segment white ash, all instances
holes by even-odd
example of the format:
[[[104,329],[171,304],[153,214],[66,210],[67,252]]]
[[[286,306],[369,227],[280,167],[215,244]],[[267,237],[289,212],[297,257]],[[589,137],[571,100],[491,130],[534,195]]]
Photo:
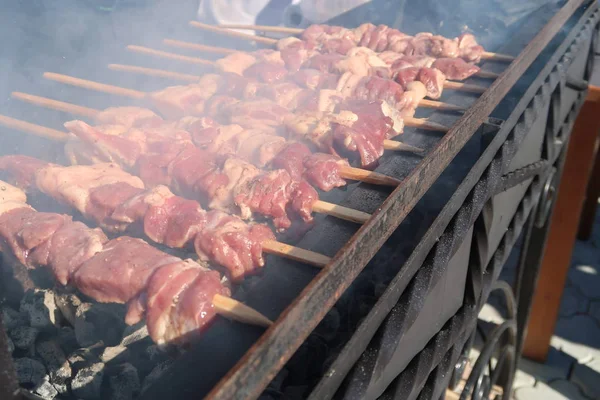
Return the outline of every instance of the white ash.
[[[106,347],[100,356],[101,360],[106,363],[119,357],[119,361],[126,361],[129,357],[129,351],[128,347],[143,340],[147,340],[150,347],[150,343],[148,331],[144,321],[132,326],[126,326],[123,332],[123,337],[117,346]]]
[[[104,363],[95,363],[80,369],[72,380],[71,387],[73,394],[79,398],[86,400],[101,399],[101,389],[104,373]]]
[[[126,363],[119,366],[115,372],[109,377],[109,394],[108,398],[112,400],[130,400],[135,398],[139,393],[141,389],[140,381],[137,369],[133,365]]]
[[[58,294],[58,292],[55,296],[55,302],[57,306],[61,312],[64,318],[73,326],[74,326],[76,318],[76,313],[77,309],[82,303],[80,299],[74,294],[70,293],[64,293]]]
[[[27,290],[20,304],[20,312],[28,316],[30,326],[42,330],[48,330],[61,325],[61,318],[60,311],[56,305],[53,292],[49,290],[36,290]]]
[[[54,386],[58,393],[64,394],[68,391],[67,384],[72,375],[72,371],[71,366],[67,360],[64,352],[58,343],[52,339],[40,341],[36,344],[36,351],[40,358],[44,361],[46,366],[49,371],[48,381]]]
[[[26,387],[33,388],[42,383],[46,375],[46,370],[43,364],[36,360],[29,358],[16,358],[14,362],[17,378],[20,384]]]
[[[46,400],[51,400],[55,398],[59,393],[57,389],[50,381],[47,375],[43,380],[33,391],[37,395]],[[65,393],[67,392],[62,392]]]
[[[19,349],[25,350],[29,350],[33,348],[36,339],[39,333],[39,330],[35,328],[27,326],[21,326],[10,330],[9,335],[13,342],[15,347]]]

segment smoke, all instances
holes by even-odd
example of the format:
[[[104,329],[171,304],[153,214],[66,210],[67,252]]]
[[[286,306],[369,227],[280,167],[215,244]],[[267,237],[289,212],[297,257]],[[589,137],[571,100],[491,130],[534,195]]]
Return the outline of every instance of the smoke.
[[[188,73],[199,74],[203,72],[197,65],[165,61],[146,55],[130,53],[125,47],[130,44],[142,45],[162,50],[185,54],[183,50],[170,48],[161,43],[163,39],[168,38],[206,43],[203,32],[188,26],[188,21],[195,19],[198,8],[198,0],[118,0],[117,7],[111,12],[100,11],[98,6],[107,1],[95,0],[24,0],[0,2],[0,33],[4,39],[0,51],[0,114],[63,130],[63,122],[74,119],[72,115],[44,109],[10,98],[11,91],[19,91],[101,109],[111,106],[132,104],[132,100],[71,87],[44,79],[42,75],[45,70],[144,91],[149,91],[179,83],[171,80],[163,80],[109,70],[106,64],[117,63],[166,69]],[[63,149],[56,150],[52,144],[0,126],[0,154],[20,152],[39,156],[45,159],[54,160],[48,153],[61,154]],[[210,58],[211,54],[187,53],[196,56]]]

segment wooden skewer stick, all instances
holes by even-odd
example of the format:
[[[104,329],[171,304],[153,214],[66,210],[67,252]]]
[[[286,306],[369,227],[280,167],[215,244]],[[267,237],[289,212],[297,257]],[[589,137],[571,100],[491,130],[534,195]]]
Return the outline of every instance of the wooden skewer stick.
[[[29,94],[21,92],[12,92],[10,97],[32,104],[46,108],[60,111],[92,119],[96,117],[100,110],[55,100],[48,98]]]
[[[371,216],[370,214],[335,204],[330,203],[321,201],[317,201],[313,207],[313,211],[333,216],[342,219],[361,224],[364,224]]]
[[[180,73],[164,70],[152,68],[141,67],[128,65],[118,64],[109,64],[108,67],[109,69],[122,72],[129,72],[139,74],[164,78],[170,78],[175,80],[188,82],[193,83],[197,83],[201,77],[199,75],[187,74]]]
[[[514,56],[507,55],[499,53],[491,52],[484,51],[481,56],[482,59],[492,60],[504,62],[509,62],[509,63],[515,60]]]
[[[66,141],[68,137],[67,133],[16,119],[0,115],[0,124],[38,136],[61,141]],[[320,200],[317,200],[312,208],[314,212],[327,214],[342,219],[352,222],[363,224],[370,218],[370,214]],[[45,101],[35,104],[46,106],[53,108],[60,102],[53,100],[41,98]],[[37,96],[28,95],[25,97],[19,97],[32,103],[35,102]],[[67,102],[60,106],[60,110],[65,110]],[[371,177],[372,181],[378,178],[375,172]],[[389,180],[383,181],[389,184]]]
[[[487,88],[482,86],[460,82],[449,81],[445,81],[444,86],[445,89],[449,89],[480,94],[486,92]]]
[[[127,89],[117,86],[98,83],[96,82],[60,74],[45,72],[43,76],[48,79],[75,86],[102,92],[112,94],[138,99],[142,99],[141,94],[145,97],[148,93]],[[446,132],[450,128],[424,119],[409,117],[403,118],[403,120],[406,126],[429,130]],[[398,148],[394,147],[389,150],[395,150]]]
[[[281,33],[293,35],[298,35],[303,33],[304,29],[300,28],[294,28],[277,26],[261,25],[232,24],[219,24],[218,27],[224,29],[229,29],[252,30],[264,32]]]
[[[193,50],[202,51],[220,54],[229,54],[237,52],[237,50],[227,48],[223,47],[210,46],[201,44],[187,42],[178,40],[168,39],[164,39],[163,43],[170,46],[175,47]]]
[[[92,81],[55,73],[45,72],[42,76],[47,79],[52,80],[74,86],[105,93],[118,95],[135,99],[144,99],[147,94],[141,91],[123,88],[118,86],[104,84]]]
[[[218,294],[216,294],[213,299],[213,305],[218,314],[229,318],[236,321],[248,324],[260,326],[268,328],[274,323],[262,314],[250,307],[232,298]]]
[[[193,27],[209,31],[243,39],[253,41],[257,43],[272,45],[276,44],[277,40],[269,38],[258,36],[246,34],[238,32],[220,28],[216,26],[202,23],[195,21],[190,21],[189,25]]]
[[[324,267],[330,262],[331,258],[327,256],[307,250],[272,240],[268,240],[262,243],[263,249],[267,253],[280,256],[297,261],[309,264],[316,267]]]
[[[321,254],[272,240],[263,241],[263,250],[268,253],[303,262],[316,267],[323,267],[328,264],[330,258]],[[51,139],[51,140],[64,142],[69,138],[67,133],[24,121],[1,115],[0,116],[0,125],[27,133],[32,135]],[[367,221],[364,219],[371,216],[369,214],[339,206],[328,203],[322,202],[318,206],[324,209],[333,208],[342,216],[348,210],[353,211],[353,221]],[[340,208],[345,209],[340,211]]]
[[[213,61],[202,59],[202,58],[186,56],[163,51],[153,49],[142,46],[132,45],[128,45],[127,49],[131,51],[141,53],[153,55],[163,58],[171,59],[188,63],[203,65],[215,66]]]
[[[198,82],[199,76],[197,75],[188,74],[175,72],[158,69],[135,66],[118,64],[109,64],[108,68],[115,71],[126,72],[130,72],[138,74],[157,77],[164,78],[168,78],[180,81],[184,81],[192,83]]]
[[[55,141],[65,142],[68,138],[68,134],[64,132],[50,128],[34,124],[9,117],[0,115],[0,125],[13,129],[21,131],[41,137]]]
[[[64,102],[43,97],[19,92],[11,92],[12,97],[34,105],[70,113],[76,115],[94,119],[100,110]],[[350,167],[342,167],[340,172],[341,178],[360,181],[375,184],[395,187],[400,184],[400,180],[372,171]],[[421,149],[390,140],[393,144],[398,143],[402,145],[398,150],[410,151],[418,153],[422,153]],[[63,135],[65,134],[59,131],[55,131]]]
[[[498,78],[500,74],[494,72],[482,70],[481,70],[475,74],[479,77],[481,78],[492,79],[496,79]]]
[[[304,30],[299,28],[293,28],[272,26],[260,25],[228,24],[221,24],[217,26],[204,24],[192,20],[189,24],[194,27],[218,33],[222,33],[227,35],[257,41],[253,38],[257,36],[235,32],[237,35],[230,34],[228,30],[232,29],[247,30],[252,30],[264,32],[281,33],[295,35],[301,34]],[[507,62],[511,62],[516,58],[512,56],[498,53],[483,51],[481,58],[486,59]],[[269,44],[271,42],[261,41],[261,43]],[[271,40],[278,41],[275,39],[266,38]]]

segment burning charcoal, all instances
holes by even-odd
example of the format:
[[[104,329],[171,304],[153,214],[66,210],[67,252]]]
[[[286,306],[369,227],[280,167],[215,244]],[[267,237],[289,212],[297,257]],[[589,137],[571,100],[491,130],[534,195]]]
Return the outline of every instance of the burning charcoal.
[[[113,400],[127,400],[132,399],[139,394],[141,387],[137,369],[132,365],[128,363],[120,365],[118,372],[109,378],[110,395],[109,398]]]
[[[101,396],[101,388],[104,372],[104,363],[96,363],[83,368],[78,371],[71,383],[73,394],[79,398],[87,400],[90,399],[99,399]]]
[[[4,326],[6,330],[10,330],[19,326],[26,325],[28,324],[27,320],[24,315],[21,314],[17,311],[9,307],[5,306],[2,309],[2,319]]]
[[[55,294],[55,302],[57,306],[61,312],[64,318],[73,326],[74,326],[76,318],[76,314],[77,308],[81,305],[81,301],[75,294],[65,293]]]
[[[48,290],[28,290],[22,300],[20,306],[20,312],[26,314],[28,317],[30,326],[37,328],[41,330],[46,330],[60,325],[60,313],[54,300],[54,294]]]
[[[47,375],[42,382],[35,388],[34,393],[36,394],[45,400],[51,400],[55,398],[59,393],[59,392],[49,380]]]
[[[9,335],[13,342],[16,348],[26,350],[32,348],[39,333],[39,330],[35,328],[26,326],[21,326],[10,330]]]
[[[75,316],[75,321],[74,325],[75,333],[78,343],[84,348],[100,341],[109,346],[119,344],[124,325],[122,321],[109,305],[103,304],[98,304],[82,303],[77,309]]]
[[[33,388],[42,383],[46,374],[46,370],[43,364],[36,360],[29,358],[16,358],[14,362],[17,378],[20,384],[28,388]]]
[[[10,354],[12,354],[14,352],[15,348],[15,346],[13,342],[10,338],[11,337],[7,337],[7,345],[9,353]]]
[[[146,390],[171,366],[171,362],[167,361],[157,365],[152,370],[145,378],[143,382],[142,389],[142,394]]]
[[[61,348],[63,349],[66,354],[70,354],[80,347],[77,341],[74,329],[70,327],[62,327],[58,332],[58,339],[60,343]]]
[[[71,367],[66,358],[65,354],[59,344],[53,340],[45,340],[40,342],[36,346],[37,354],[43,359],[50,372],[49,380],[56,388],[61,393],[66,392],[66,381],[71,378],[72,372]]]
[[[134,343],[144,339],[148,337],[148,332],[147,327],[144,321],[140,322],[140,323],[130,326],[125,327],[123,334],[123,338],[120,344],[126,346]]]
[[[99,357],[102,362],[107,363],[119,357],[119,361],[123,360],[127,360],[129,357],[129,352],[127,347],[120,345],[112,347],[106,347],[102,352]]]
[[[124,361],[128,355],[128,346],[148,338],[148,331],[144,321],[132,326],[126,326],[123,332],[123,337],[121,341],[117,346],[105,348],[100,357],[101,360],[106,363],[118,357],[122,357],[121,360]]]

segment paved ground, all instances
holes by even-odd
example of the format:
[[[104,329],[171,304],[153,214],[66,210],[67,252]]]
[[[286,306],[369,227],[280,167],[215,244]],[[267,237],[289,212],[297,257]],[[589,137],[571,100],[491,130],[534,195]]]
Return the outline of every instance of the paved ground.
[[[578,241],[574,250],[567,283],[561,304],[560,316],[552,340],[548,359],[545,365],[522,359],[514,383],[514,400],[542,399],[547,400],[583,400],[600,399],[600,206],[596,216],[592,239],[586,242]],[[486,306],[484,319],[492,320],[498,314],[494,308]],[[505,277],[510,277],[512,271],[506,271]]]

